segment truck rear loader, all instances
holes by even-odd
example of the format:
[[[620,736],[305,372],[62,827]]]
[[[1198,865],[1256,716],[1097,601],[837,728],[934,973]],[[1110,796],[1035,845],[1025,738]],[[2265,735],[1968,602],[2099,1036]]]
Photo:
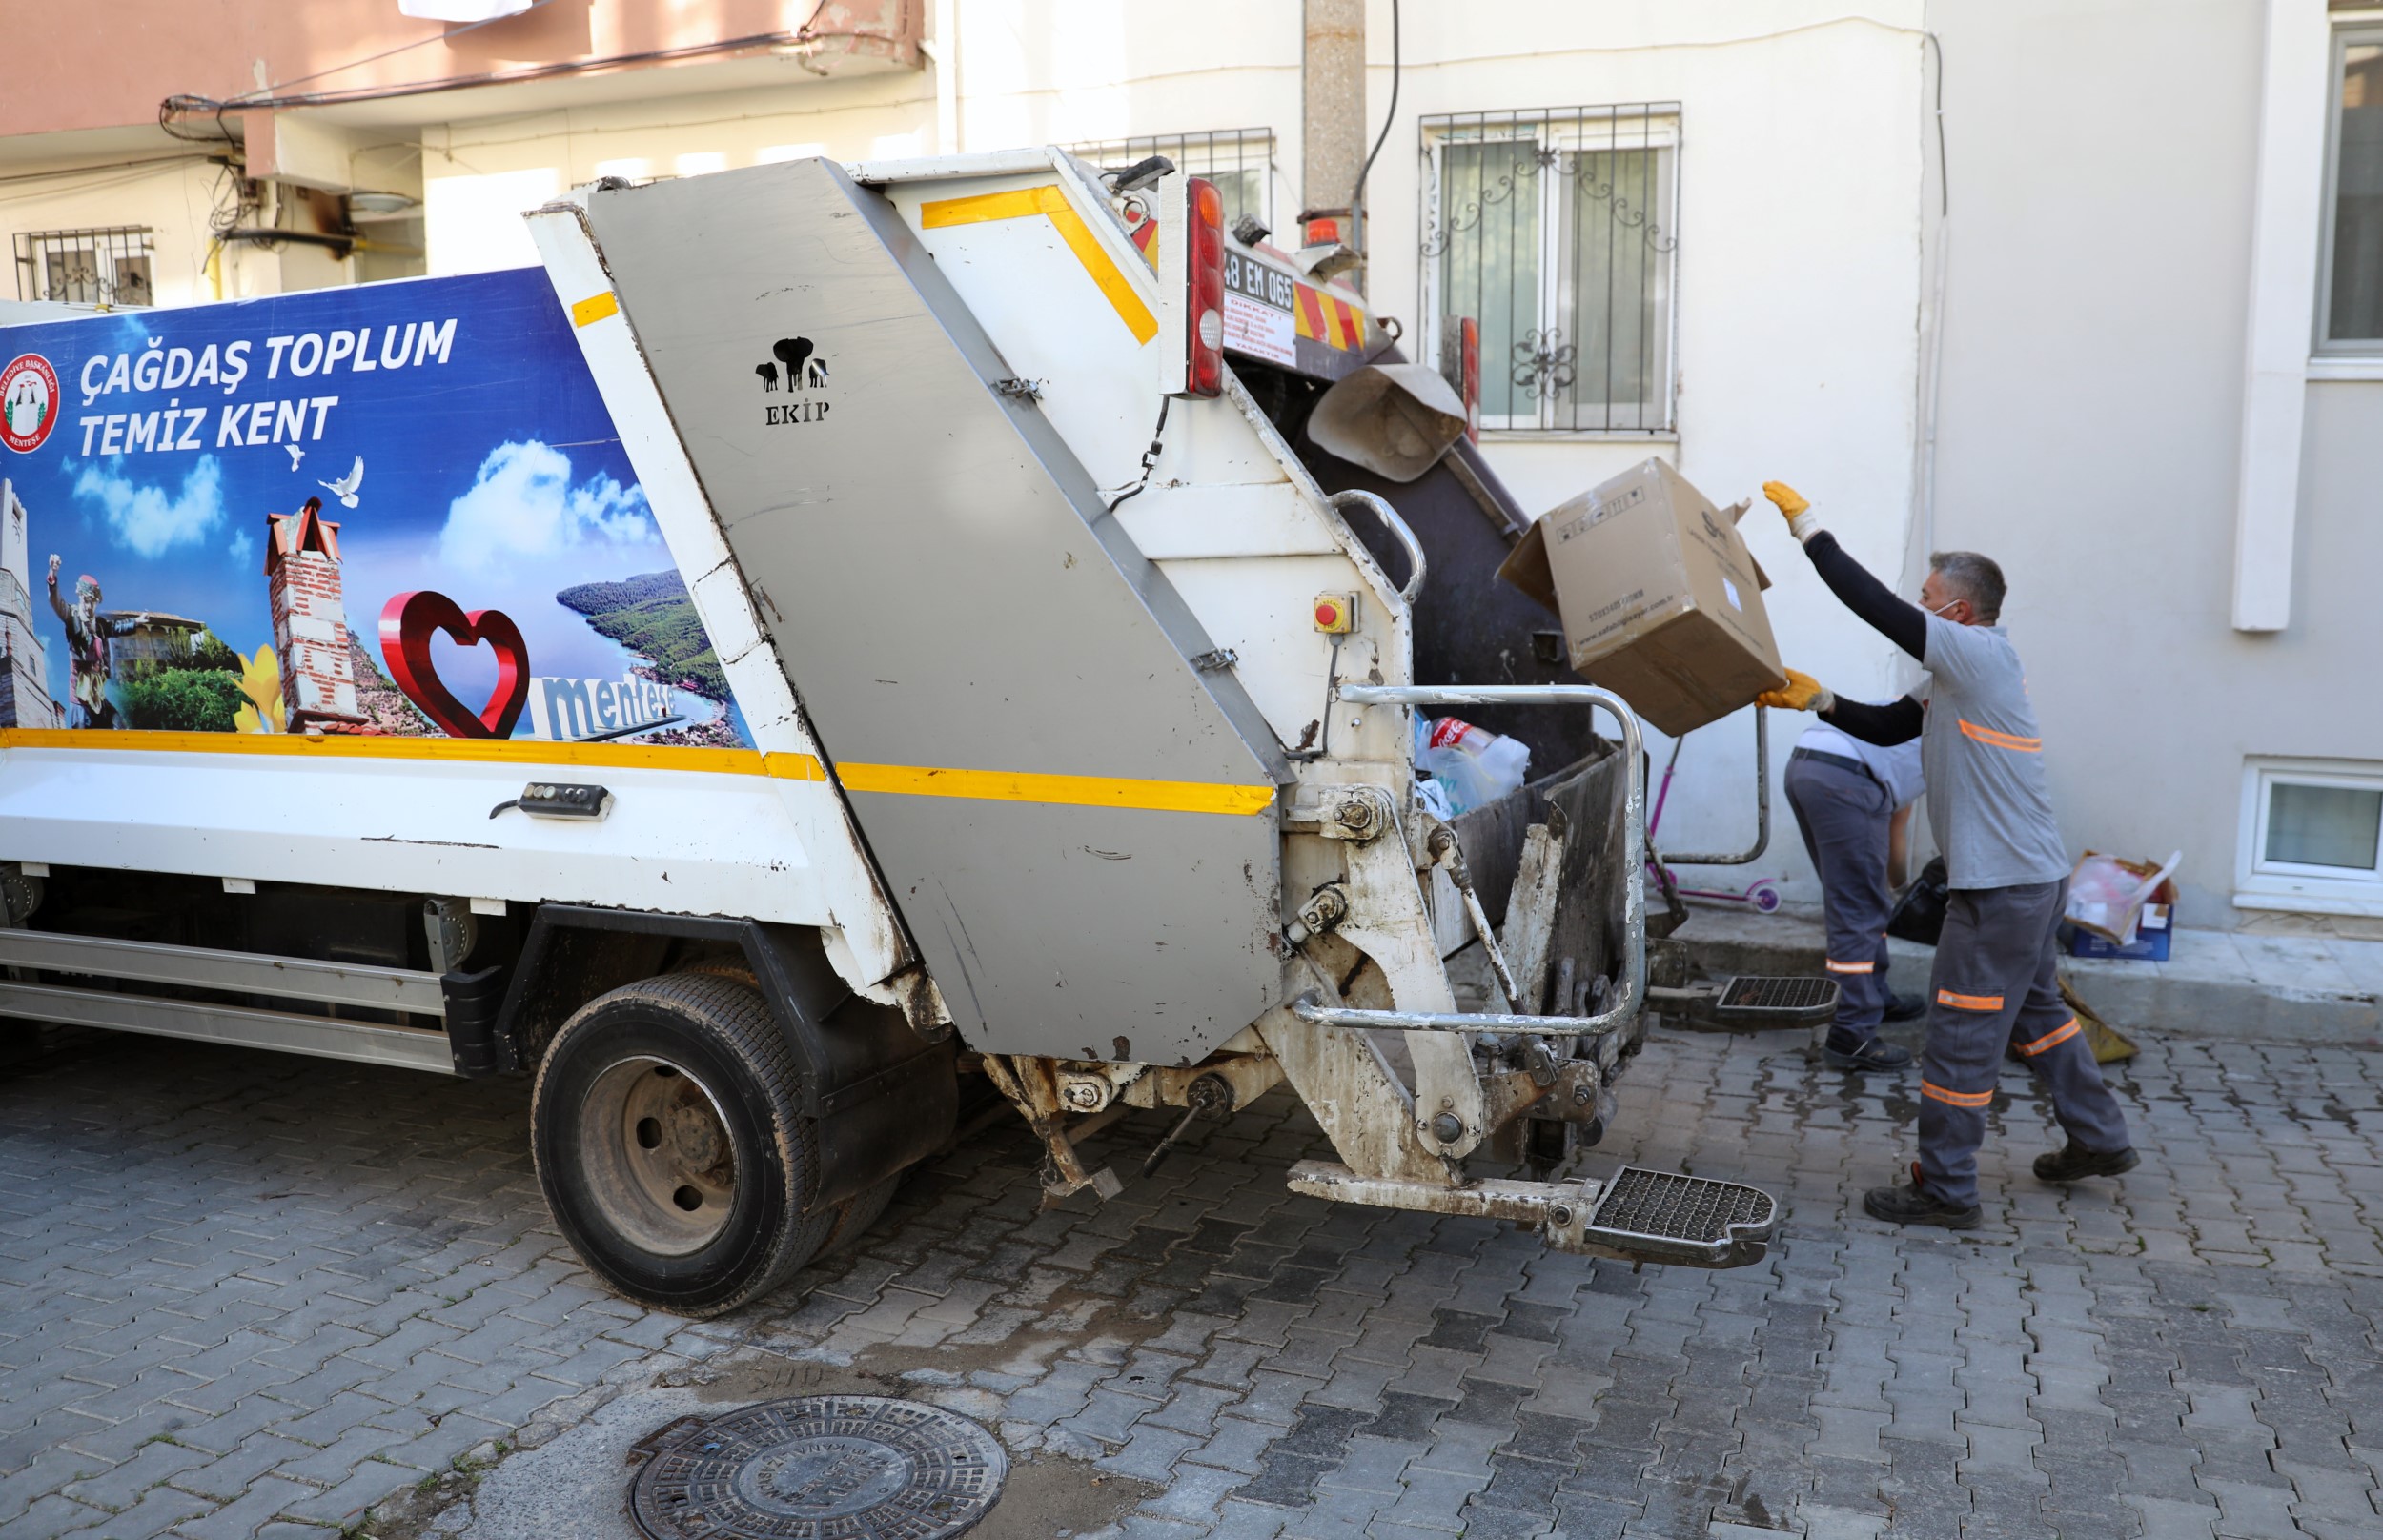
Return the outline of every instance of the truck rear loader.
[[[1215,189],[1161,162],[1111,172],[1042,150],[889,164],[800,161],[647,185],[598,184],[527,215],[541,270],[12,327],[1,621],[10,656],[0,762],[0,1014],[467,1075],[534,1074],[529,1138],[556,1223],[594,1271],[630,1299],[698,1316],[739,1307],[867,1226],[903,1175],[989,1106],[1022,1115],[1043,1146],[1046,1193],[1113,1195],[1137,1173],[1087,1167],[1083,1139],[1135,1107],[1171,1112],[1143,1164],[1195,1159],[1199,1127],[1287,1084],[1338,1157],[1293,1166],[1291,1186],[1324,1198],[1517,1222],[1560,1249],[1716,1267],[1761,1257],[1777,1209],[1757,1187],[1638,1168],[1578,1174],[1645,1024],[1644,757],[1627,702],[1571,677],[1492,572],[1527,523],[1464,435],[1464,403],[1348,291],[1223,218]],[[1488,807],[1436,816],[1412,767],[1416,717],[1453,709],[1523,740],[1550,771]]]

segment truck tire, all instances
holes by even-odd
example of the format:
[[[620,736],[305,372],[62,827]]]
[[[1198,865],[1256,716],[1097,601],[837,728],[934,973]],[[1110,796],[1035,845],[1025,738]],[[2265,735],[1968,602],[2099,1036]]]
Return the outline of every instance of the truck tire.
[[[886,1179],[834,1207],[831,1227],[819,1247],[816,1258],[823,1259],[839,1254],[855,1245],[864,1233],[883,1215],[901,1181],[901,1174]]]
[[[836,1222],[833,1208],[808,1217],[801,1211],[818,1168],[814,1127],[799,1111],[796,1065],[762,995],[744,983],[716,975],[680,972],[619,988],[583,1005],[556,1034],[543,1055],[533,1094],[530,1128],[536,1170],[551,1212],[578,1254],[610,1287],[638,1304],[701,1319],[731,1310],[771,1291],[813,1257]]]

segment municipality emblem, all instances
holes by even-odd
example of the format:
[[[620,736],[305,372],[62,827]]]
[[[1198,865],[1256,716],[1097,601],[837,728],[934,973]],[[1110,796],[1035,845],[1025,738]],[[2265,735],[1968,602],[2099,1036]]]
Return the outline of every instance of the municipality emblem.
[[[60,392],[57,376],[47,359],[36,353],[18,355],[0,372],[0,441],[16,453],[30,453],[40,448],[57,421]]]

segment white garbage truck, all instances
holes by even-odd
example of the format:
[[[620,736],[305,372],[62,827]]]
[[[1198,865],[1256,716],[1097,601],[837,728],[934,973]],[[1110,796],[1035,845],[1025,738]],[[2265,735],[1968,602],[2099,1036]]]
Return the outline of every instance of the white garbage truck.
[[[543,267],[178,309],[38,319],[1,331],[0,568],[0,1015],[467,1075],[535,1075],[528,1136],[556,1223],[597,1275],[630,1299],[699,1316],[750,1301],[872,1222],[901,1176],[990,1111],[1021,1114],[1044,1147],[1047,1194],[1107,1196],[1277,1085],[1311,1110],[1337,1158],[1293,1166],[1291,1186],[1325,1198],[1517,1222],[1563,1249],[1713,1267],[1761,1257],[1776,1207],[1756,1186],[1636,1168],[1581,1173],[1645,1020],[1644,760],[1627,703],[1565,673],[1549,618],[1490,577],[1526,523],[1465,436],[1463,399],[1308,253],[1226,230],[1218,190],[1160,161],[1107,171],[1043,150],[877,165],[814,159],[642,186],[601,182],[526,216]],[[1416,779],[1416,722],[1456,713],[1530,744],[1539,775],[1511,795],[1456,814]],[[1136,1160],[1089,1168],[1083,1141],[1132,1108],[1165,1109]]]

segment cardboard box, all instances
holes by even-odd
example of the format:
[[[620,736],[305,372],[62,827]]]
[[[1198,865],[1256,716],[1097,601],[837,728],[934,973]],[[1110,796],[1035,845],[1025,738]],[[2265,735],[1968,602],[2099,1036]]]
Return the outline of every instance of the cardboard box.
[[[2079,957],[2168,961],[2172,934],[2172,913],[2177,895],[2170,876],[2182,852],[2165,864],[2106,856],[2088,849],[2071,874],[2071,889],[2062,924],[2068,955]],[[2078,881],[2090,862],[2108,861],[2143,882],[2158,878],[2149,891],[2123,908],[2081,902]]]
[[[1551,511],[1532,526],[1497,575],[1560,616],[1570,665],[1588,679],[1621,696],[1647,722],[1675,737],[1735,712],[1785,680],[1761,593],[1770,585],[1737,531],[1735,513],[1718,509],[1667,464],[1654,457]]]
[[[2169,902],[2150,902],[2144,905],[2134,941],[2123,945],[2072,923],[2064,922],[2066,949],[2072,957],[2169,962],[2172,937],[2172,908]]]

